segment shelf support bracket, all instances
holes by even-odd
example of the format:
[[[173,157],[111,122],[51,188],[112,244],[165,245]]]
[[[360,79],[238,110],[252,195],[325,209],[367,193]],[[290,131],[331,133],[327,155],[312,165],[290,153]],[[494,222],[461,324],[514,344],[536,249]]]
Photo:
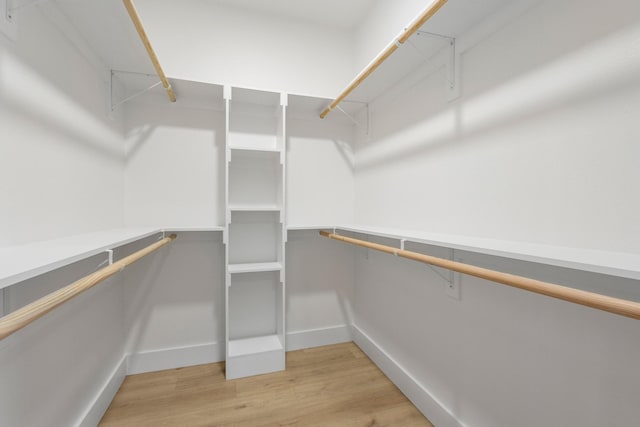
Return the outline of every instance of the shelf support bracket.
[[[440,270],[431,265],[427,264],[427,267],[437,274],[439,276],[449,284],[447,284],[448,292],[454,285],[454,273],[452,270],[448,270],[446,275]],[[453,261],[454,257],[454,250],[449,248],[449,254],[448,259]]]
[[[437,269],[433,266],[427,263],[426,266],[451,285],[454,283],[454,273],[452,270],[448,270],[448,274],[441,273],[441,270]],[[399,239],[400,250],[404,251],[406,245],[407,239],[403,238]],[[449,255],[448,259],[453,261],[454,255],[454,250],[449,248]],[[396,252],[394,252],[394,256],[398,256]],[[335,235],[335,230],[334,233]]]
[[[453,283],[453,279],[451,274],[446,274],[448,275],[443,274],[443,273],[432,266],[428,265],[428,268],[432,270],[434,272],[444,280],[448,283],[451,284]]]
[[[455,40],[455,38],[451,36],[426,31],[418,30],[415,34],[418,36],[423,36],[437,38],[449,40]]]
[[[129,101],[138,97],[149,91],[162,84],[162,81],[159,81],[152,85],[122,100],[121,100],[114,104],[114,98],[113,81],[115,73],[123,73],[128,74],[141,75],[151,77],[156,77],[155,75],[151,74],[131,72],[112,70],[111,69],[109,86],[110,88],[110,108],[112,112],[119,106],[124,104]]]
[[[446,295],[455,300],[461,300],[461,273],[454,272],[453,270],[447,270],[447,273],[445,274],[440,271],[433,266],[426,264],[430,269],[443,279],[445,280],[445,291]],[[449,254],[447,259],[454,261],[462,262],[461,258],[456,260],[455,254],[455,250],[453,248],[449,248]]]
[[[427,37],[443,39],[447,40],[449,46],[448,50],[447,73],[447,85],[449,93],[449,101],[452,101],[456,99],[460,96],[460,65],[461,63],[460,56],[457,52],[456,47],[456,41],[455,37],[430,32],[422,31],[418,31],[414,34],[419,37]],[[409,42],[421,55],[425,56],[411,41]]]
[[[369,119],[368,102],[366,105],[367,110],[366,119],[366,124],[364,125],[358,121],[351,115],[344,110],[343,108],[338,105],[334,108],[338,110],[343,114],[360,129],[365,131],[368,136],[369,132]],[[349,101],[345,101],[343,102],[347,102]]]
[[[357,126],[362,128],[362,125],[353,117],[349,114],[343,109],[339,106],[336,106],[336,110],[337,109],[347,117],[351,121]]]

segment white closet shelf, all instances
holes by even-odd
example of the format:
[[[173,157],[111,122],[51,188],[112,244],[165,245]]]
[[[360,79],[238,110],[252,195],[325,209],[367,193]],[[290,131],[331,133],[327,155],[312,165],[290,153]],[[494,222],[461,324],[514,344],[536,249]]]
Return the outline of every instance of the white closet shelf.
[[[230,149],[232,150],[256,152],[269,152],[278,153],[282,150],[281,149],[277,147],[267,146],[261,146],[257,145],[251,146],[236,146],[230,145]]]
[[[278,335],[268,335],[257,337],[233,340],[229,340],[229,357],[234,357],[283,350],[283,345]]]
[[[329,230],[344,231],[400,240],[466,251],[573,269],[633,279],[640,280],[640,254],[626,253],[564,247],[523,242],[499,240],[467,236],[439,234],[408,230],[366,226],[349,224],[350,225],[298,225],[286,227],[289,231],[306,230]]]
[[[253,263],[233,264],[229,264],[228,268],[228,272],[231,274],[242,273],[261,272],[278,271],[282,270],[282,263],[276,262],[268,262],[266,263]]]
[[[137,240],[167,231],[181,232],[186,231],[223,231],[224,227],[169,227],[165,228],[151,227],[138,227],[134,228],[121,228],[89,233],[50,240],[3,248],[0,248],[0,289],[28,279],[57,269],[116,247],[128,244]]]
[[[254,204],[256,205],[248,204],[229,204],[229,211],[260,212],[277,212],[282,210],[282,208],[275,204]]]
[[[311,224],[313,225],[287,225],[287,230],[290,231],[316,230],[334,230],[332,229],[337,227],[334,225],[315,225]]]
[[[217,232],[224,231],[224,226],[210,226],[184,227],[178,226],[176,227],[164,227],[158,231],[163,232]]]

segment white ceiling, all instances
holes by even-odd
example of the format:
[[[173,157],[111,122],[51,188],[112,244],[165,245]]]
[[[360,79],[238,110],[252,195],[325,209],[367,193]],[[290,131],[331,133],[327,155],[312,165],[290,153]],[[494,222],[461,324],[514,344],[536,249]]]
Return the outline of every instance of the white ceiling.
[[[69,23],[101,60],[106,68],[154,74],[154,69],[126,12],[121,0],[49,0],[43,3],[53,5],[66,17]],[[265,0],[200,0],[268,15],[300,20],[343,29],[347,31],[355,29],[372,9],[378,0]],[[506,7],[512,2],[531,2],[535,0],[450,0],[428,23],[428,30],[448,35],[457,36],[484,18]],[[409,62],[403,62],[400,52],[394,61],[399,72],[392,72],[398,78],[424,59],[409,50]],[[128,88],[133,89],[149,86],[145,81],[137,83],[123,81]],[[356,94],[353,99],[373,99],[375,94]],[[382,69],[376,73],[384,78],[386,70]],[[385,89],[385,85],[374,83],[369,85]],[[119,76],[120,81],[127,76]]]
[[[69,24],[73,26],[85,41],[108,68],[145,73],[154,73],[153,67],[123,5],[121,0],[48,0],[45,4],[55,6],[67,19]],[[324,0],[320,2],[309,0],[204,0],[214,3],[260,13],[340,28],[347,30],[356,26],[366,14],[376,0]]]
[[[300,19],[304,21],[350,30],[357,26],[373,5],[374,0],[324,0],[320,1],[314,0],[209,0],[214,2],[249,10],[292,18]]]
[[[68,18],[70,24],[74,26],[88,44],[104,63],[108,67],[112,69],[150,73],[155,73],[154,69],[121,0],[48,0],[53,4]]]

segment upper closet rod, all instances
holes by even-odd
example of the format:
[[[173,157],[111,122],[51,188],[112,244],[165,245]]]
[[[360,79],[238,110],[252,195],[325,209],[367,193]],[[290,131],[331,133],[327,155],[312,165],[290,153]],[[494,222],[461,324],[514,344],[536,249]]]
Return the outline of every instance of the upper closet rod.
[[[115,274],[121,271],[127,266],[135,262],[141,258],[155,251],[171,242],[176,238],[176,234],[172,234],[112,264],[84,277],[69,285],[45,296],[5,316],[0,318],[0,340],[23,328],[52,310],[79,294],[89,289]]]
[[[352,244],[380,251],[401,257],[445,268],[454,271],[525,290],[578,304],[605,311],[627,317],[640,320],[640,303],[616,298],[532,279],[440,258],[348,237],[324,231],[319,231],[322,236]]]
[[[172,88],[163,70],[151,45],[132,0],[123,0],[125,6],[144,45],[160,79],[168,95],[171,102],[175,102],[176,98]]]
[[[324,118],[370,75],[394,52],[404,43],[429,19],[448,1],[446,0],[436,0],[426,9],[391,43],[360,73],[338,97],[320,114],[320,118]]]

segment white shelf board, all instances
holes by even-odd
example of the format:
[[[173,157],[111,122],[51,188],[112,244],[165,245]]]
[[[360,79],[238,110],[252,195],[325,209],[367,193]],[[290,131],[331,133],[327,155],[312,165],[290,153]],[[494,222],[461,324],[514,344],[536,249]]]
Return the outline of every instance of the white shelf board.
[[[0,289],[65,266],[113,248],[127,244],[164,231],[223,231],[224,227],[175,227],[169,228],[147,227],[134,227],[114,229],[72,236],[58,239],[43,241],[10,247],[0,248]]]
[[[282,210],[282,208],[275,204],[266,204],[262,205],[256,204],[257,205],[245,204],[229,204],[229,211],[241,211],[250,212],[254,211],[263,212],[267,211],[268,212],[272,211],[277,212]]]
[[[158,228],[146,228],[124,228],[84,234],[57,239],[4,248],[0,248],[0,258],[2,262],[0,266],[0,289],[13,284],[64,266],[115,247],[123,245],[160,232]]]
[[[282,150],[280,148],[271,146],[249,145],[235,145],[229,144],[229,148],[232,150],[244,151],[263,152],[271,152],[278,153]]]
[[[312,230],[331,230],[331,231],[337,226],[333,225],[287,225],[287,230],[290,231]]]
[[[403,239],[407,241],[508,258],[609,275],[640,280],[640,254],[616,252],[564,247],[523,242],[498,240],[467,236],[438,234],[411,230],[396,229],[348,224],[327,226],[305,225],[290,226],[287,230],[312,230],[317,229],[347,231],[395,239]]]
[[[164,227],[159,231],[172,232],[219,232],[225,230],[225,226],[203,226],[191,227],[177,226],[175,227]]]
[[[231,274],[242,273],[259,272],[278,271],[282,270],[282,263],[276,262],[268,262],[266,263],[253,263],[233,264],[229,264],[228,268],[228,272]]]
[[[231,96],[232,105],[238,104],[252,106],[261,106],[276,107],[280,105],[280,93],[251,88],[233,86],[232,89],[232,98]]]
[[[266,335],[268,336],[263,336],[244,339],[233,340],[229,340],[229,357],[235,357],[260,353],[283,350],[283,345],[278,335]]]

